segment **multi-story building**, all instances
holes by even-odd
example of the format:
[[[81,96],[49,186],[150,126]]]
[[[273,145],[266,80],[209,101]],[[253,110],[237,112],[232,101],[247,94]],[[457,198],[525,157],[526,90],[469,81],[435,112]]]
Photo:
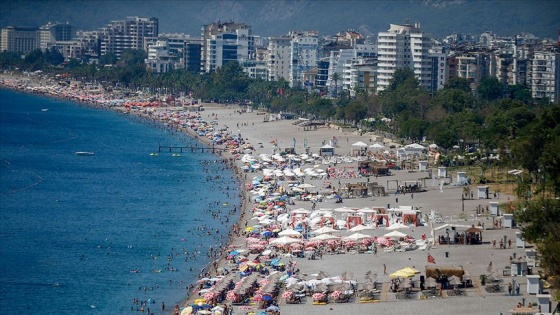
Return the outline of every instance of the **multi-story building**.
[[[304,73],[311,69],[316,67],[318,62],[319,46],[318,31],[311,31],[297,32],[293,31],[287,36],[291,37],[291,50],[290,55],[291,55],[289,72],[289,83],[291,87],[303,87],[306,80],[304,80]]]
[[[158,37],[159,20],[154,17],[150,18],[140,17],[128,17],[124,20],[112,21],[105,27],[100,29],[100,54],[103,55],[110,53],[115,54],[119,59],[123,51],[127,49],[133,49],[146,50],[149,39]]]
[[[396,69],[407,68],[411,69],[422,86],[429,90],[432,88],[432,60],[429,52],[431,39],[422,32],[418,23],[414,24],[399,25],[391,24],[390,29],[386,32],[380,32],[377,37],[378,49],[378,66],[377,87],[378,91],[383,91],[388,87]]]
[[[357,80],[359,73],[355,67],[357,65],[361,65],[364,70],[368,66],[373,66],[372,61],[377,57],[374,45],[358,44],[356,48],[348,49],[341,49],[338,51],[331,51],[329,61],[329,70],[326,84],[329,88],[330,94],[338,94],[342,91],[348,91],[352,96],[354,93],[356,88],[361,87]],[[368,83],[367,85],[372,85]]]
[[[164,73],[169,71],[180,67],[181,61],[181,55],[174,53],[170,50],[170,46],[168,41],[164,40],[159,40],[154,44],[149,45],[148,50],[148,55],[145,61],[148,70],[158,73]]]
[[[452,55],[447,58],[448,68],[448,78],[451,79],[455,77],[463,78],[468,80],[473,91],[477,88],[482,78],[490,75],[489,66],[490,59],[488,53],[484,52],[471,52],[456,55]]]
[[[17,52],[22,54],[26,54],[38,48],[38,28],[34,27],[19,27],[9,26],[2,29],[0,36],[0,51],[10,51]]]
[[[327,82],[329,78],[329,68],[330,64],[329,62],[329,58],[323,58],[319,61],[318,65],[317,74],[315,78],[315,88],[317,91],[321,91],[326,93],[327,89]]]
[[[154,71],[159,67],[162,71],[157,72],[166,72],[173,69],[185,69],[194,73],[199,73],[200,69],[201,51],[201,44],[202,40],[199,38],[192,38],[188,35],[184,34],[160,34],[156,41],[150,39],[148,46],[148,58],[146,61],[147,68]],[[155,47],[162,44],[165,43],[165,49]],[[150,49],[152,49],[152,53],[150,57]],[[167,64],[170,66],[163,66]],[[155,53],[157,51],[160,53]]]
[[[269,69],[267,64],[267,60],[269,60],[269,51],[265,48],[261,47],[255,49],[255,59],[251,60],[242,61],[241,65],[245,73],[247,73],[250,78],[257,79],[267,80],[269,76]]]
[[[278,81],[282,79],[289,81],[290,74],[291,56],[291,38],[287,37],[271,37],[269,40],[268,49],[269,53],[267,62],[268,72],[268,81]]]
[[[200,69],[202,73],[208,73],[213,71],[230,61],[236,61],[240,62],[247,60],[254,59],[254,38],[252,34],[252,27],[245,24],[232,22],[222,23],[218,22],[203,26],[201,30],[202,43],[201,52],[201,62]]]
[[[76,34],[76,30],[73,26],[68,23],[50,22],[45,25],[41,26],[38,31],[39,39],[39,47],[42,51],[48,49],[54,45],[58,41],[70,41],[74,38]]]
[[[543,99],[547,98],[550,102],[555,102],[559,100],[560,82],[560,54],[554,47],[549,49],[544,49],[539,51],[535,51],[530,67],[531,77],[531,83],[532,97],[536,99]]]

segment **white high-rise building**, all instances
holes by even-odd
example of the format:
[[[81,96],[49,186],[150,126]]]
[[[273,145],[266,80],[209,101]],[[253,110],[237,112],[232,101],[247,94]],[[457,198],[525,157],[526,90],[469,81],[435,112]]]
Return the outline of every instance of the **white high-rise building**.
[[[378,91],[384,91],[389,85],[389,83],[397,69],[408,68],[412,70],[422,86],[429,90],[432,88],[432,71],[432,59],[429,52],[431,39],[421,32],[420,26],[417,22],[415,25],[399,25],[391,24],[389,31],[378,33],[378,68],[377,85]]]
[[[304,32],[290,32],[288,35],[292,37],[291,44],[291,60],[289,82],[291,87],[304,87],[304,74],[311,68],[317,67],[319,52],[319,43],[318,32],[314,31],[306,31]]]
[[[203,26],[201,29],[202,42],[201,53],[201,72],[206,73],[212,72],[230,61],[235,61],[242,62],[248,60],[254,59],[255,48],[254,43],[254,37],[252,34],[252,27],[245,24],[232,22],[222,23],[218,22]]]
[[[291,38],[287,37],[272,37],[269,39],[268,52],[269,50],[267,62],[268,70],[268,81],[277,81],[281,79],[288,81],[290,76],[291,54]]]
[[[532,98],[539,99],[548,98],[551,102],[555,102],[558,100],[560,89],[560,53],[553,50],[549,51],[535,51],[530,68],[531,68],[531,82]]]
[[[147,40],[151,38],[158,38],[158,30],[159,20],[154,17],[150,18],[140,17],[128,17],[124,20],[113,21],[99,31],[100,37],[100,54],[103,55],[110,53],[114,53],[119,59],[124,50],[129,49],[147,50]]]

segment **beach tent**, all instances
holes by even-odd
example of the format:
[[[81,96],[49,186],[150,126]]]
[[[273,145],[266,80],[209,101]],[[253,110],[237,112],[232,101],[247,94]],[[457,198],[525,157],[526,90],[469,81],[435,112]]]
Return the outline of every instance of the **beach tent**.
[[[352,144],[352,146],[356,147],[360,147],[364,148],[369,146],[366,143],[359,141],[357,142]]]

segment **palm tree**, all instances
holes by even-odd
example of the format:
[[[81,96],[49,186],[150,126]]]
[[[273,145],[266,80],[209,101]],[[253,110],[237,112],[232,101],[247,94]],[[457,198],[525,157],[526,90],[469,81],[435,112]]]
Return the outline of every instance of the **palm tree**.
[[[336,72],[332,74],[331,78],[335,83],[335,91],[334,96],[337,97],[338,95],[338,80],[342,79],[341,78],[340,74]]]

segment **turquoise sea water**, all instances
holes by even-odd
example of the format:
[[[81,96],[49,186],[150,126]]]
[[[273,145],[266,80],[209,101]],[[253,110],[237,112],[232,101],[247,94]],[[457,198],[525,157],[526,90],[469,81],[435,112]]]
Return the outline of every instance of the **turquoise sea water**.
[[[200,152],[174,157],[169,153],[151,156],[158,144],[195,145],[194,140],[123,114],[84,107],[73,103],[0,89],[0,314],[126,314],[137,313],[133,298],[143,301],[150,299],[157,302],[147,306],[157,314],[170,314],[174,304],[181,302],[187,294],[186,286],[196,280],[200,270],[211,260],[206,255],[208,247],[227,243],[228,230],[237,219],[236,214],[226,217],[236,204],[239,209],[239,188],[232,171],[224,168],[218,157]],[[75,151],[94,151],[94,156],[76,156]],[[161,312],[161,301],[166,303],[166,312]]]

